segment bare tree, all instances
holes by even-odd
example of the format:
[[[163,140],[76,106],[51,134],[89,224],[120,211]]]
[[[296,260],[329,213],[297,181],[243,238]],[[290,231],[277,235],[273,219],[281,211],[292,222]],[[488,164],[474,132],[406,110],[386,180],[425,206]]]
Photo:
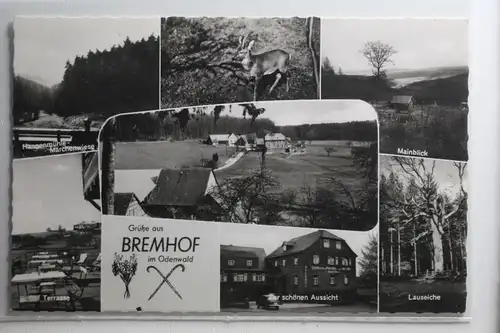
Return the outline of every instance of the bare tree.
[[[434,273],[440,273],[444,272],[443,240],[448,238],[447,230],[451,227],[452,218],[459,210],[467,196],[463,186],[463,177],[465,170],[465,164],[457,164],[460,183],[460,188],[463,194],[452,201],[447,200],[446,195],[440,191],[438,182],[436,181],[434,173],[436,162],[435,160],[428,166],[423,159],[413,159],[394,157],[393,159],[399,167],[404,173],[407,179],[413,179],[416,185],[415,192],[410,195],[405,195],[402,202],[398,203],[402,218],[398,221],[403,225],[410,223],[414,223],[418,218],[423,218],[427,220],[429,228],[415,236],[412,242],[430,234],[432,240]]]
[[[254,223],[266,218],[262,215],[266,213],[271,213],[275,211],[272,206],[276,203],[271,192],[279,188],[280,184],[272,175],[270,171],[266,170],[262,171],[256,171],[249,175],[241,178],[228,179],[220,189],[215,189],[212,195],[222,208],[223,220],[235,223]]]
[[[392,63],[391,57],[398,52],[390,45],[384,43],[380,41],[370,41],[364,44],[364,48],[360,51],[367,60],[372,67],[372,72],[375,78],[378,79],[384,78],[386,74],[384,70],[383,70],[386,65]]]
[[[328,156],[335,151],[334,148],[330,147],[325,147],[324,149]]]

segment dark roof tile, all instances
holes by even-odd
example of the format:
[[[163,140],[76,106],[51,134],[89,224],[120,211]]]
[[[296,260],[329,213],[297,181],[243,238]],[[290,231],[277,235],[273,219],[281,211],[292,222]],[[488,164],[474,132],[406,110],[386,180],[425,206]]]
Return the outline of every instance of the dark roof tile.
[[[266,254],[263,248],[251,247],[236,246],[230,245],[220,245],[221,254],[221,258],[232,257],[237,256],[245,258],[253,258],[258,259],[258,269],[264,269],[265,263]]]
[[[297,237],[285,242],[281,245],[266,258],[271,258],[280,257],[284,255],[287,255],[299,253],[307,249],[311,246],[317,241],[321,238],[325,238],[333,240],[338,240],[343,241],[343,239],[327,231],[323,230],[319,230],[302,236]],[[283,248],[284,243],[285,244],[292,247],[288,250],[286,252]]]
[[[114,215],[126,215],[126,213],[130,205],[130,204],[134,198],[135,197],[133,193],[115,193],[114,196]]]
[[[196,205],[201,198],[205,196],[205,194],[210,176],[212,173],[211,169],[205,168],[185,168],[181,169],[162,169],[159,174],[155,182],[155,186],[145,200],[148,205],[161,205],[184,206],[191,206]]]

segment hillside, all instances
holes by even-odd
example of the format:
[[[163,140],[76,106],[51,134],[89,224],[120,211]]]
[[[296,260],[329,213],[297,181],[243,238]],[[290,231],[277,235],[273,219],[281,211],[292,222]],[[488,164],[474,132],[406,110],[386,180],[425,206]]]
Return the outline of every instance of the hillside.
[[[361,99],[368,102],[377,101],[388,101],[395,95],[412,95],[418,104],[428,104],[436,102],[441,105],[457,106],[468,99],[468,72],[443,78],[429,79],[414,82],[402,87],[391,87],[389,82],[380,80],[380,82],[369,76],[337,75],[327,71],[323,71],[322,76],[322,98],[341,99]]]
[[[107,117],[120,113],[140,110],[157,109],[159,102],[159,38],[152,35],[132,43],[127,37],[121,45],[116,45],[108,50],[91,50],[86,54],[77,56],[73,59],[68,59],[62,81],[49,87],[30,79],[19,76],[14,77],[14,93],[13,118],[16,125],[24,124],[30,126],[54,127],[60,125],[64,127],[67,117],[97,114]],[[41,120],[43,111],[52,117]],[[71,119],[68,126],[73,127]]]
[[[468,72],[468,66],[455,66],[453,67],[442,67],[430,68],[416,69],[404,70],[404,69],[388,71],[387,74],[388,79],[400,79],[416,77],[424,77],[428,79],[441,78],[459,75],[463,74]]]

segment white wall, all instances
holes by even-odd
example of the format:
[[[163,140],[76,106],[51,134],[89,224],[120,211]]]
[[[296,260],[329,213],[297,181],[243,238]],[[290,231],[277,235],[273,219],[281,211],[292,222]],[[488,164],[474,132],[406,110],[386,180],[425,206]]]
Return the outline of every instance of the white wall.
[[[403,332],[410,333],[422,332],[487,333],[497,331],[499,267],[498,262],[498,243],[500,232],[498,227],[500,178],[498,172],[499,158],[495,154],[498,150],[499,134],[499,102],[496,94],[500,91],[498,83],[497,49],[499,8],[496,0],[473,0],[471,10],[466,0],[326,0],[322,1],[276,0],[254,0],[250,2],[217,0],[196,0],[100,1],[96,0],[70,1],[71,6],[59,1],[43,6],[36,0],[31,1],[19,0],[15,7],[5,5],[5,0],[0,0],[0,97],[0,164],[0,208],[1,212],[0,235],[0,314],[5,312],[7,296],[7,269],[9,227],[2,221],[9,221],[10,209],[10,193],[7,185],[10,181],[10,167],[9,145],[11,141],[9,126],[9,92],[4,89],[10,82],[10,64],[6,26],[15,14],[26,14],[115,15],[119,14],[138,15],[197,15],[291,16],[295,15],[344,16],[468,17],[472,17],[470,38],[471,52],[470,78],[471,92],[469,102],[471,111],[470,126],[470,176],[472,187],[470,199],[469,287],[469,309],[473,318],[470,324],[454,324],[340,323],[237,322],[173,322],[119,321],[27,322],[12,322],[11,318],[0,324],[0,332],[107,332],[111,333],[146,332],[267,332],[324,332],[341,331],[378,333]]]

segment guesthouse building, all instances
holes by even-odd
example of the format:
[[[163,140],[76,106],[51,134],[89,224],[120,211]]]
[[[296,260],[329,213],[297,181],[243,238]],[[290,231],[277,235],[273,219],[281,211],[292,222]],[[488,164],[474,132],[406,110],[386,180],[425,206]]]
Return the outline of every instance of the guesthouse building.
[[[306,296],[310,302],[332,302],[329,300],[314,300],[311,295],[337,295],[340,302],[349,302],[354,300],[356,293],[356,255],[346,242],[341,238],[325,230],[319,230],[284,242],[270,254],[266,258],[267,277],[270,288],[280,295],[299,295]]]
[[[229,303],[229,300],[242,299],[255,300],[266,291],[266,284],[265,261],[266,253],[262,248],[225,245],[221,245],[220,250],[220,276],[221,304]]]

